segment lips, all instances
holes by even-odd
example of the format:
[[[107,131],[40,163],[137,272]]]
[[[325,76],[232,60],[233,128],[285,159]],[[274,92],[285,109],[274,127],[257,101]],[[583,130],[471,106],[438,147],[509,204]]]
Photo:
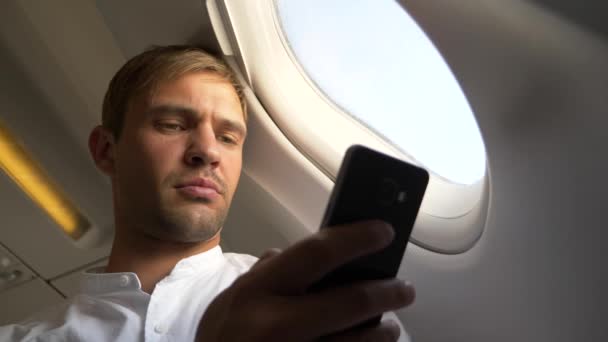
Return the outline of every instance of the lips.
[[[216,183],[209,179],[203,178],[196,178],[191,180],[181,183],[176,186],[176,188],[189,187],[196,187],[209,188],[214,190],[219,193],[220,193],[219,187],[216,184]]]
[[[208,179],[204,178],[197,178],[179,184],[175,187],[178,191],[190,197],[199,198],[213,199],[218,196],[222,193],[216,183]]]

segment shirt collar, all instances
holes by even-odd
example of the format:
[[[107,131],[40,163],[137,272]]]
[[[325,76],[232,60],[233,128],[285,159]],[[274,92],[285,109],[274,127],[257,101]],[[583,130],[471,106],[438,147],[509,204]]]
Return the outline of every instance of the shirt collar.
[[[137,275],[131,272],[104,273],[105,266],[88,269],[84,272],[81,284],[81,289],[83,293],[92,295],[120,291],[137,290],[141,290],[141,283]],[[209,250],[186,258],[179,261],[167,277],[161,281],[168,281],[177,280],[191,274],[201,274],[206,271],[211,271],[221,266],[224,259],[221,247],[219,245]]]
[[[214,270],[223,264],[224,256],[221,248],[219,245],[209,250],[183,259],[178,262],[170,273],[166,278],[168,280],[177,279],[192,274],[200,274]]]
[[[135,273],[131,272],[104,273],[105,266],[97,267],[85,271],[81,283],[81,289],[83,293],[92,295],[96,294],[100,294],[118,291],[141,290],[141,284],[139,279]]]

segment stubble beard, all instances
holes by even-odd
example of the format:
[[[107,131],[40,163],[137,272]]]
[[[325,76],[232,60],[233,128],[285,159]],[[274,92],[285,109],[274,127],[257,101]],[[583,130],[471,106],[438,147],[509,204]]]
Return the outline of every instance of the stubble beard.
[[[210,204],[210,201],[205,199],[197,199],[198,204],[193,203],[188,205],[195,205],[203,207],[193,212],[194,208],[180,207],[175,207],[166,202],[162,201],[156,205],[150,206],[140,207],[136,209],[137,213],[132,212],[130,225],[141,234],[153,239],[176,243],[197,243],[209,241],[219,233],[223,226],[227,216],[229,204],[222,207],[209,208],[206,204]]]
[[[209,240],[216,236],[223,226],[227,216],[227,207],[217,208],[214,212],[209,209],[199,211],[195,213],[184,213],[180,210],[173,210],[164,208],[160,209],[153,225],[155,229],[157,237],[175,242],[188,243],[204,242]],[[209,201],[202,199],[198,199],[203,204]],[[152,231],[148,233],[154,234]]]

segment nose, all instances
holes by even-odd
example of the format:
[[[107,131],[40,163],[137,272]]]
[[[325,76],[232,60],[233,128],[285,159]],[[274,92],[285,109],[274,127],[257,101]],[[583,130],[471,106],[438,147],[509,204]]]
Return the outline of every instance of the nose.
[[[190,166],[195,167],[206,166],[208,165],[214,168],[218,166],[220,161],[220,156],[218,143],[213,128],[209,125],[201,125],[203,126],[192,130],[190,135],[187,149],[184,156],[184,162]]]

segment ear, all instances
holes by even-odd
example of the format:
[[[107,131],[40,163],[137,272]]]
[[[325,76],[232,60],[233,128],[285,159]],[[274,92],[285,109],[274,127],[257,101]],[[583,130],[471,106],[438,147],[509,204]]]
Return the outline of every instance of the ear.
[[[113,134],[103,127],[101,126],[97,126],[91,131],[89,138],[89,151],[98,169],[108,176],[112,176],[115,168],[115,157],[114,159],[115,144]]]

